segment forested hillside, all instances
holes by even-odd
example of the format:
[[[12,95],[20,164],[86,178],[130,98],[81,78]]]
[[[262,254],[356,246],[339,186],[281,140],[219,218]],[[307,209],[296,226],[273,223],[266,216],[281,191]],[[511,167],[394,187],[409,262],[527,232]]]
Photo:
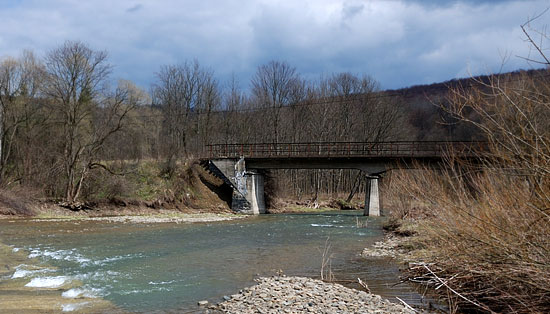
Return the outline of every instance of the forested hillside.
[[[127,80],[112,84],[107,52],[97,51],[80,42],[67,42],[41,58],[26,50],[20,56],[6,57],[0,60],[0,107],[1,121],[0,184],[2,189],[31,189],[43,197],[64,200],[68,202],[109,197],[140,198],[139,187],[121,183],[145,161],[157,163],[159,177],[169,179],[178,173],[178,168],[188,160],[203,157],[205,145],[215,143],[261,143],[340,141],[455,140],[480,139],[480,135],[472,128],[458,122],[446,110],[448,88],[472,88],[493,77],[479,77],[396,90],[381,91],[374,77],[349,73],[336,73],[313,80],[305,80],[294,67],[285,62],[273,61],[258,67],[250,82],[218,82],[214,71],[194,61],[164,66],[153,74],[155,82],[148,92]],[[361,179],[356,171],[341,170],[327,171],[294,171],[271,172],[272,188],[280,194],[300,198],[349,192]],[[531,70],[499,75],[495,77],[503,81],[546,75],[546,70]]]

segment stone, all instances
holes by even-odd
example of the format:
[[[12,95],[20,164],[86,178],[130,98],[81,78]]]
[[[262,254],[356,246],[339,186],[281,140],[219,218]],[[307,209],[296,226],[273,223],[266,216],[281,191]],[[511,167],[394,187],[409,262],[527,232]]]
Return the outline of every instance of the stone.
[[[201,300],[203,301],[199,301],[198,304],[200,306],[204,306],[208,305],[209,302],[206,300]]]

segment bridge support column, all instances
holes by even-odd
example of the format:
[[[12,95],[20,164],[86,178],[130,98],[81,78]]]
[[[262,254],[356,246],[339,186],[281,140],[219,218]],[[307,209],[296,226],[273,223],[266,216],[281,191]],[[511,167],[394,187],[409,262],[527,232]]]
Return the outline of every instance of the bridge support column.
[[[232,203],[232,210],[238,212],[256,215],[265,213],[266,209],[264,197],[264,175],[258,171],[252,170],[247,171],[244,158],[242,158],[234,165],[235,173],[234,180],[235,184],[233,192]]]
[[[379,177],[375,176],[367,175],[366,178],[366,192],[365,199],[364,216],[380,216],[381,214],[380,208],[379,185]]]
[[[260,214],[265,214],[266,210],[264,195],[264,177],[262,173],[251,171],[247,173],[247,179],[248,193],[246,197],[250,204],[250,209],[253,215]]]

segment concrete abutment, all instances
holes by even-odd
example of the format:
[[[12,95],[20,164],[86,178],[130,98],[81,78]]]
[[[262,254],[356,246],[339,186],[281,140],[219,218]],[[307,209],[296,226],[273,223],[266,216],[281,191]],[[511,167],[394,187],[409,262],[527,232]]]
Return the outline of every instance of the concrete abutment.
[[[233,211],[241,213],[257,215],[266,213],[264,193],[264,187],[265,181],[263,172],[256,170],[246,170],[246,161],[243,158],[239,159],[231,159],[215,160],[211,161],[211,165],[219,170],[213,172],[223,176],[224,181],[232,186],[233,190],[231,207]]]

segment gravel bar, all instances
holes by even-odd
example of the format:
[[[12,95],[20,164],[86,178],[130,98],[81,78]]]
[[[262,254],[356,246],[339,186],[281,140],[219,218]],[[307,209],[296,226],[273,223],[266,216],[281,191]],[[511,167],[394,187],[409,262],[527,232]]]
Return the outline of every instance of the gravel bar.
[[[223,297],[227,300],[205,311],[212,313],[218,312],[229,313],[357,313],[415,313],[401,304],[395,304],[376,295],[348,288],[338,284],[325,282],[309,278],[297,277],[275,276],[277,277],[261,278],[257,279],[258,284],[242,290],[237,294],[227,297]]]

